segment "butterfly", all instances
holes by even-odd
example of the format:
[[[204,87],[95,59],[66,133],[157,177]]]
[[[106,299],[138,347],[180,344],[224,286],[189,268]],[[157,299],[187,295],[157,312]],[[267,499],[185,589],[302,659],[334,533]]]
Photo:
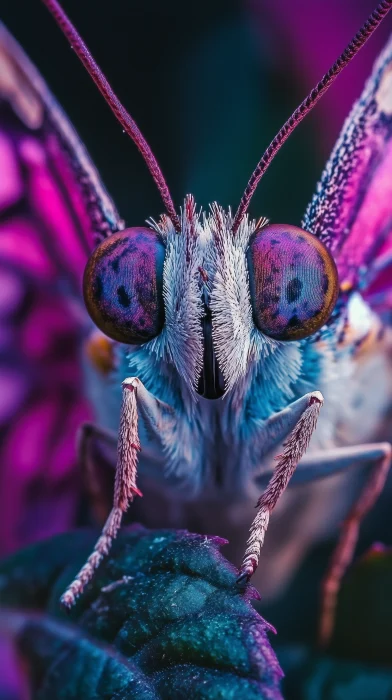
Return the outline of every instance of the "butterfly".
[[[331,500],[340,497],[342,481],[317,482],[320,478],[344,472],[353,464],[374,463],[370,479],[356,503],[348,526],[344,529],[327,584],[332,590],[352,549],[353,531],[382,488],[390,462],[390,445],[383,443],[362,444],[384,413],[388,402],[381,342],[390,307],[390,247],[388,154],[391,111],[391,44],[386,47],[363,94],[345,126],[300,227],[250,219],[246,213],[255,188],[279,148],[382,19],[392,4],[384,0],[331,70],[278,133],[254,171],[235,216],[214,203],[208,212],[199,212],[191,195],[178,212],[161,170],[141,132],[117,98],[66,15],[55,0],[44,0],[126,131],[133,137],[161,194],[166,211],[159,221],[144,227],[125,228],[82,145],[43,82],[8,34],[2,29],[2,85],[5,133],[1,157],[8,174],[2,208],[3,233],[11,226],[12,257],[28,255],[29,244],[46,249],[48,269],[35,270],[31,258],[26,263],[26,276],[34,272],[43,285],[56,277],[58,295],[53,295],[53,316],[67,345],[66,365],[47,380],[64,399],[64,415],[77,408],[73,426],[85,418],[86,406],[79,406],[80,374],[67,374],[68,349],[86,337],[91,366],[86,368],[87,382],[97,366],[101,371],[101,392],[96,402],[106,427],[120,419],[118,435],[89,424],[82,430],[79,448],[92,493],[104,511],[97,475],[100,462],[110,460],[118,442],[113,506],[95,550],[61,600],[71,607],[110,547],[130,502],[138,495],[137,469],[158,498],[167,498],[191,512],[194,506],[216,514],[222,504],[233,511],[256,500],[264,487],[238,578],[247,581],[256,569],[270,515],[289,481],[307,484],[313,511],[319,511],[318,531],[322,531]],[[370,375],[377,386],[365,424],[358,424],[358,403],[363,401]],[[84,299],[92,320],[102,333],[94,332],[81,307],[78,284],[88,255],[84,276]],[[44,316],[32,329],[30,353],[39,342],[38,328],[52,329]],[[287,536],[287,548],[295,553],[297,529]],[[17,234],[11,225],[19,217],[27,227],[21,239],[19,218]],[[48,403],[43,415],[49,420],[52,415]],[[274,467],[273,458],[280,446],[282,450]],[[333,604],[333,593],[326,602],[326,610]],[[70,249],[58,248],[66,239]]]

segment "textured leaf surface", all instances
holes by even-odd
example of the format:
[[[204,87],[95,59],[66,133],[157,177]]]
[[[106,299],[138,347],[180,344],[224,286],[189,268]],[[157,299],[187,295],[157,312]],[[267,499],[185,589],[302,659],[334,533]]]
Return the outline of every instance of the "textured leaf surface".
[[[266,634],[268,626],[249,603],[257,593],[250,587],[243,593],[235,585],[236,571],[219,552],[220,539],[173,531],[150,531],[137,526],[122,534],[83,597],[69,615],[61,610],[58,602],[60,594],[76,573],[94,544],[96,534],[89,531],[73,532],[33,546],[11,557],[0,566],[0,601],[3,609],[1,624],[10,629],[30,667],[33,689],[40,700],[71,698],[192,698],[255,698],[280,699],[279,683],[282,673]]]

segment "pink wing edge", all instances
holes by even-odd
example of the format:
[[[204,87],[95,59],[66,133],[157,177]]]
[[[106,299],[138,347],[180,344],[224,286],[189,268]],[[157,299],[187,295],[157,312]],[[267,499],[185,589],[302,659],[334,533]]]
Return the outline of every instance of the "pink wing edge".
[[[82,302],[81,285],[83,270],[89,253],[97,242],[123,225],[82,143],[50,93],[45,83],[5,28],[0,25],[0,160],[3,176],[0,181],[0,529],[0,553],[5,554],[31,542],[67,529],[75,523],[80,496],[75,449],[75,437],[80,424],[91,417],[91,409],[84,395],[81,362],[81,345],[92,327]]]

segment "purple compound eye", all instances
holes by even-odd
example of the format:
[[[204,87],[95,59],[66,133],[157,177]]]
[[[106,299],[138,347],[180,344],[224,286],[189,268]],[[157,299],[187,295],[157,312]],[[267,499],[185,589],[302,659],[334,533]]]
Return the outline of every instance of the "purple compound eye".
[[[85,269],[83,284],[83,290],[86,307],[91,317],[100,330],[114,340],[129,344],[142,344],[158,335],[164,324],[163,275],[163,267],[165,255],[165,247],[157,234],[152,230],[141,227],[124,230],[105,239],[93,252]]]
[[[326,248],[316,237],[293,225],[271,224],[255,232],[251,238],[247,253],[252,307],[255,325],[266,335],[279,340],[299,340],[316,332],[328,319],[335,305],[339,291],[338,276],[335,262]]]

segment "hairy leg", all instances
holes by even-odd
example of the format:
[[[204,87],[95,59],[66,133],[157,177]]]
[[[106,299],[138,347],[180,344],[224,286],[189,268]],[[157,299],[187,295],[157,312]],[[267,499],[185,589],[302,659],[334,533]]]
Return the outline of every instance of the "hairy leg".
[[[113,507],[107,519],[100,537],[86,563],[79,572],[74,580],[61,597],[61,603],[68,608],[72,607],[81,593],[92,577],[103,558],[109,551],[113,540],[116,536],[121,524],[122,516],[135,496],[141,494],[136,485],[137,453],[140,449],[138,434],[138,418],[136,398],[136,381],[134,377],[123,381],[123,392],[118,442]]]
[[[321,596],[321,608],[319,632],[319,641],[322,646],[326,645],[330,639],[333,632],[338,594],[342,579],[353,558],[358,538],[360,525],[364,517],[372,508],[383,488],[390,468],[392,453],[392,446],[388,443],[378,443],[347,448],[342,448],[341,460],[339,459],[338,450],[333,450],[328,459],[328,453],[320,457],[319,463],[324,475],[332,474],[347,468],[349,453],[352,449],[351,465],[359,466],[368,463],[371,467],[370,473],[357,499],[341,527],[339,539],[322,583]],[[313,468],[317,468],[316,460]]]
[[[113,498],[113,487],[116,463],[117,441],[116,433],[91,423],[85,423],[80,427],[77,438],[77,447],[78,461],[83,481],[89,498],[89,502],[96,522],[102,525],[105,521],[110,511]]]
[[[343,576],[353,557],[361,522],[365,515],[370,511],[381,492],[388,474],[392,456],[392,446],[388,443],[372,443],[368,444],[334,448],[330,450],[314,452],[304,456],[291,478],[291,485],[306,485],[320,479],[324,479],[346,471],[351,468],[361,468],[368,466],[370,473],[356,501],[342,525],[338,542],[332,557],[322,584],[319,640],[321,645],[327,645],[333,631],[336,608],[337,598]],[[271,479],[274,475],[275,469],[261,475],[262,479]]]
[[[72,607],[83,590],[92,578],[103,557],[108,553],[120,527],[123,515],[136,495],[142,495],[136,485],[137,465],[137,456],[140,449],[138,425],[138,411],[142,415],[146,427],[151,438],[157,441],[161,450],[173,442],[178,423],[176,413],[172,407],[153,396],[135,376],[122,381],[123,391],[119,430],[117,444],[117,460],[115,476],[113,505],[99,538],[91,555],[61,598],[61,603],[68,608]],[[84,439],[79,442],[80,455],[85,458],[91,456],[91,450],[98,437],[108,448],[112,440],[111,434],[100,429],[91,431],[91,426]],[[92,475],[90,479],[90,488],[97,490],[99,486]],[[184,458],[182,462],[186,467],[185,471],[189,474],[188,461]],[[92,461],[89,466],[93,468]]]
[[[284,446],[283,453],[275,458],[277,462],[271,478],[266,489],[258,501],[257,505],[258,511],[250,529],[250,533],[247,546],[239,572],[238,583],[248,581],[255,571],[258,565],[261,548],[263,544],[271,513],[288,484],[299,462],[307,449],[312,434],[316,426],[318,416],[323,402],[323,398],[320,392],[314,392],[304,397],[287,409],[272,417],[268,422],[272,428],[278,427],[276,432],[272,433],[274,440],[279,436],[279,442],[290,433],[290,423],[295,415],[296,422]],[[295,405],[296,411],[292,410]]]

